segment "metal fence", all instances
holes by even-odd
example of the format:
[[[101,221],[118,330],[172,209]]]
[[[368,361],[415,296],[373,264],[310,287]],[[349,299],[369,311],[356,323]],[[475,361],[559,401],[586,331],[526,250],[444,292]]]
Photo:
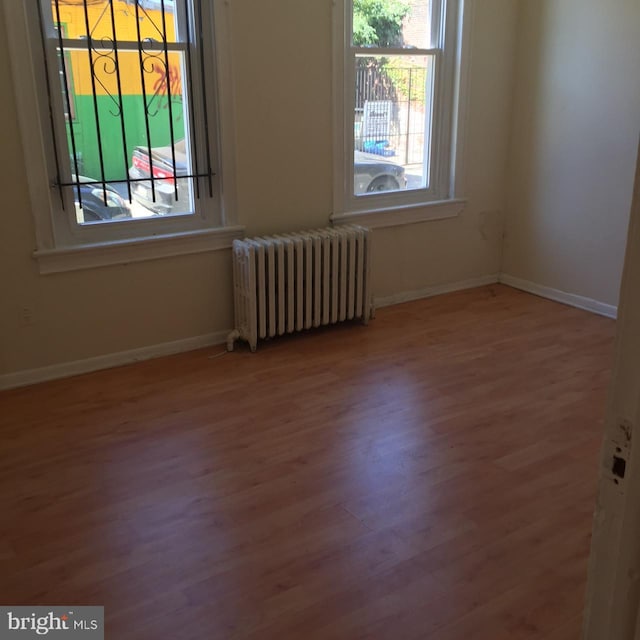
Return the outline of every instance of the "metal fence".
[[[395,67],[376,58],[358,60],[355,88],[355,131],[356,149],[391,158],[405,165],[424,163],[425,137],[428,133],[426,124],[429,107],[429,73],[427,68],[418,66]]]

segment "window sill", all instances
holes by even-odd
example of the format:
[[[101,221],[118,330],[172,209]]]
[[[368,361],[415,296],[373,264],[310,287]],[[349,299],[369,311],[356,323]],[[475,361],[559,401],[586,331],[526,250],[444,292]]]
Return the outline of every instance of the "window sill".
[[[50,250],[36,250],[33,255],[38,260],[40,274],[49,274],[143,261],[175,256],[212,251],[230,248],[234,239],[242,238],[244,234],[244,226],[234,226],[209,230],[187,232],[126,240],[95,243],[69,247],[63,247]]]
[[[379,210],[370,210],[331,215],[331,220],[334,225],[347,224],[362,224],[371,229],[406,225],[429,221],[456,217],[464,210],[467,201],[463,199],[451,199],[419,204],[415,204]]]

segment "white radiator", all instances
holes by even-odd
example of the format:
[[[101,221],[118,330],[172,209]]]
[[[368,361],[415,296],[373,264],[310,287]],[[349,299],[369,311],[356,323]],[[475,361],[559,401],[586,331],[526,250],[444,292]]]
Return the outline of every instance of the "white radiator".
[[[227,349],[232,352],[235,339],[247,340],[252,351],[256,350],[258,340],[352,319],[361,319],[366,325],[372,313],[370,282],[371,250],[371,239],[369,230],[358,226],[350,225],[272,236],[233,241],[233,268],[235,319],[236,329],[228,336]]]

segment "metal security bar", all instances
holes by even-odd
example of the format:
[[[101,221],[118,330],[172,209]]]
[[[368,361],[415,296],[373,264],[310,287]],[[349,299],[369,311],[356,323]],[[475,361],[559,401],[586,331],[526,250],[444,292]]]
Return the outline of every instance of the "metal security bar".
[[[102,192],[101,200],[107,205],[109,184],[124,184],[131,204],[135,184],[142,183],[150,187],[152,203],[156,203],[159,186],[166,193],[169,184],[176,203],[180,197],[180,184],[193,184],[196,198],[200,198],[200,181],[206,180],[209,196],[213,197],[213,176],[209,133],[202,0],[40,0],[39,17],[45,58],[48,96],[56,159],[56,179],[54,185],[58,190],[64,207],[64,189],[73,188],[78,207],[83,208],[81,185],[95,186]],[[77,95],[70,95],[71,91],[84,92],[81,97],[91,117],[82,126],[83,140],[79,140],[75,119]],[[85,159],[81,150],[89,148],[85,138],[95,138],[91,150],[94,167],[92,177],[81,176]],[[54,117],[61,98],[66,116],[66,140],[54,125]],[[70,154],[71,180],[62,179],[63,148]],[[58,64],[61,88],[52,83],[50,72],[53,64]],[[155,156],[157,149],[167,149],[170,160],[161,163]],[[185,145],[185,162],[178,163],[176,145]],[[147,157],[138,160],[140,176],[132,175],[136,154]],[[196,135],[198,121],[205,133],[204,140]],[[117,170],[113,169],[118,148],[122,149]],[[73,21],[74,32],[69,31],[64,19]],[[167,116],[166,130],[159,122]],[[176,68],[172,63],[172,57],[180,61]],[[185,143],[177,130],[184,130]],[[163,142],[154,144],[154,139],[161,138]],[[57,60],[51,59],[54,48]]]

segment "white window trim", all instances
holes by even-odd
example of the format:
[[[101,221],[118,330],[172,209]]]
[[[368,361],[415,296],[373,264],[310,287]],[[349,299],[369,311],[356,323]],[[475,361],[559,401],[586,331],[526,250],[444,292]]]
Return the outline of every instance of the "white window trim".
[[[124,223],[148,231],[131,238],[123,237],[101,241],[94,236],[81,243],[71,243],[56,235],[51,213],[59,206],[54,200],[60,196],[51,186],[49,166],[53,151],[49,148],[50,132],[44,130],[49,118],[42,118],[39,82],[44,82],[44,71],[35,64],[31,47],[24,44],[32,40],[26,16],[24,3],[13,0],[2,0],[6,22],[14,89],[36,236],[36,249],[33,253],[43,274],[139,261],[229,248],[234,239],[244,237],[244,228],[237,224],[236,204],[235,107],[231,62],[230,23],[230,0],[224,0],[214,3],[214,11],[217,114],[219,143],[219,165],[217,175],[220,191],[220,218],[224,226],[215,226],[185,230],[181,228],[180,217],[167,217],[166,224],[151,224],[165,221],[156,220],[141,220]]]
[[[465,147],[468,112],[472,30],[474,20],[475,0],[448,0],[457,3],[456,24],[448,24],[448,28],[457,30],[454,69],[449,75],[453,80],[449,139],[451,144],[447,150],[448,191],[431,200],[425,199],[421,201],[407,192],[362,197],[358,207],[352,206],[356,198],[349,196],[353,189],[349,164],[352,152],[351,137],[347,128],[350,121],[346,111],[350,102],[346,97],[354,89],[348,83],[351,77],[347,72],[347,65],[352,63],[347,41],[348,35],[345,27],[349,20],[350,0],[334,0],[333,33],[333,80],[334,106],[333,111],[334,149],[333,212],[331,219],[334,224],[362,224],[372,228],[389,227],[460,216],[466,205],[465,186]]]
[[[189,231],[127,240],[107,241],[49,250],[36,250],[33,255],[38,261],[41,275],[143,261],[176,256],[206,252],[230,247],[234,239],[244,238],[244,227],[233,226],[206,230]]]
[[[433,201],[421,204],[398,205],[381,209],[375,209],[338,214],[333,214],[330,219],[334,225],[349,224],[362,224],[370,228],[378,228],[399,226],[434,220],[439,220],[456,217],[464,211],[467,200],[460,198],[453,198],[445,200]]]

